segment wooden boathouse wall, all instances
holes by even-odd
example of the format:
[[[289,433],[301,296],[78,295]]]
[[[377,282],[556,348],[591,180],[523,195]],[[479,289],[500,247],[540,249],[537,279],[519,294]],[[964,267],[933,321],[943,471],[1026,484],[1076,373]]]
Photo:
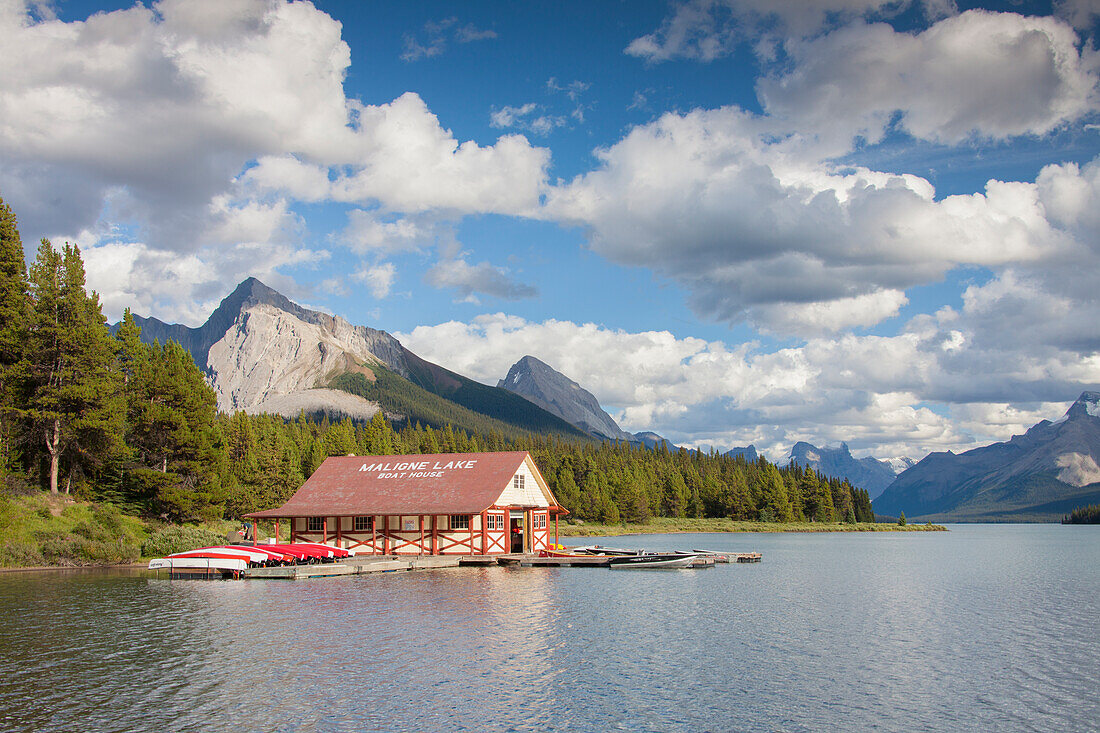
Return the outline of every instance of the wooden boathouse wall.
[[[398,555],[486,555],[519,552],[536,553],[549,547],[551,517],[563,512],[528,452],[502,452],[473,454],[439,454],[408,456],[354,456],[329,458],[282,508],[249,514],[248,518],[289,519],[292,541],[318,542],[354,550],[359,554]]]

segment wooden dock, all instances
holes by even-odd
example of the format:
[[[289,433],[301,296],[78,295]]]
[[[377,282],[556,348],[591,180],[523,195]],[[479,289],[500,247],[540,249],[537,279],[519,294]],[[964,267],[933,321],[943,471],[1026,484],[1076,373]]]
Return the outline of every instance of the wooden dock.
[[[348,558],[338,563],[328,563],[288,566],[251,568],[242,572],[242,577],[250,579],[274,579],[291,580],[390,572],[397,572],[444,568],[489,566],[548,567],[610,567],[610,556],[539,557],[531,554],[507,554],[503,555],[387,556],[363,556]],[[747,563],[760,562],[762,558],[760,552],[748,553],[710,553],[697,556],[691,567],[696,569],[712,567],[717,563]]]

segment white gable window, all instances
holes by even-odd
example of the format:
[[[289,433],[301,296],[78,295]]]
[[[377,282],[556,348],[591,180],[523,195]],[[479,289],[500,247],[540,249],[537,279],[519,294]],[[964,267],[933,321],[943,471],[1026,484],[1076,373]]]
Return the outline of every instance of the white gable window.
[[[521,473],[518,474],[513,477],[513,488],[521,492],[524,488],[524,475]]]

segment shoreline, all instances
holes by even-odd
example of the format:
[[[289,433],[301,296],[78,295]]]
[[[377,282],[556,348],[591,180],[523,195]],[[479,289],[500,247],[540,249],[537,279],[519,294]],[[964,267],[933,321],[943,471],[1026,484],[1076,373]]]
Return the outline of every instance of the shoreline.
[[[559,525],[558,537],[599,537],[633,535],[691,533],[802,533],[911,532],[948,531],[945,526],[933,524],[908,524],[901,526],[894,523],[861,523],[857,524],[802,522],[783,523],[771,522],[737,521],[726,519],[677,519],[659,518],[645,524],[632,524],[603,525],[592,523]]]
[[[592,523],[559,525],[558,537],[603,537],[660,534],[713,533],[718,534],[741,533],[801,533],[908,532],[949,531],[943,525],[927,524],[909,524],[902,526],[891,523],[863,523],[859,524],[798,522],[792,523],[754,522],[712,518],[706,519],[680,519],[658,518],[646,524],[601,525]],[[27,572],[60,572],[95,570],[146,570],[148,560],[130,563],[28,566],[0,566],[0,575]]]

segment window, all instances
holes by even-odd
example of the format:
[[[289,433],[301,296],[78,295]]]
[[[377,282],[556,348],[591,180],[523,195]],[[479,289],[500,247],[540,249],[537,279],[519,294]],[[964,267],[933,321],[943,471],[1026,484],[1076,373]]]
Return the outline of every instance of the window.
[[[524,490],[524,474],[518,474],[514,476],[513,483],[513,488],[519,490]]]
[[[533,516],[533,530],[544,530],[547,526],[547,515],[542,513],[535,513]]]
[[[324,519],[321,517],[307,517],[307,532],[319,532],[324,531]]]
[[[487,515],[487,530],[492,531],[504,531],[504,514],[499,514],[491,513]]]
[[[374,516],[356,516],[354,519],[354,530],[358,532],[371,531],[374,529]]]
[[[469,529],[470,525],[470,515],[452,515],[450,518],[450,527],[452,530]]]

